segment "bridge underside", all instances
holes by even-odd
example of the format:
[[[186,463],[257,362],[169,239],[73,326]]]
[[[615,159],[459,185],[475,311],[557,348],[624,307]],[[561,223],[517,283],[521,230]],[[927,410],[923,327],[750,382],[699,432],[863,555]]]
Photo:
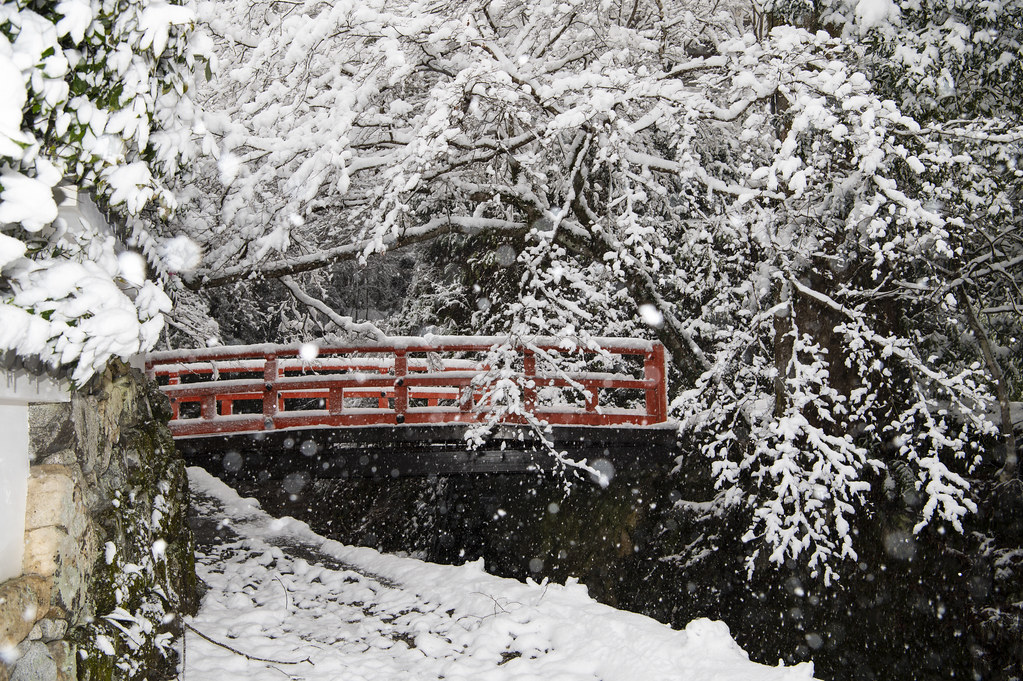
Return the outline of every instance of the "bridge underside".
[[[486,442],[475,450],[468,448],[465,437],[468,426],[461,424],[390,426],[336,429],[328,428],[291,429],[247,434],[232,434],[176,439],[176,444],[189,464],[201,466],[224,479],[259,481],[284,478],[293,473],[306,472],[311,478],[392,477],[483,473],[520,473],[557,470],[563,465],[532,431],[522,426],[503,425],[496,427]],[[677,454],[675,424],[667,423],[652,427],[606,427],[556,426],[548,436],[557,449],[573,460],[599,461],[598,467],[610,464],[615,470],[668,464]]]

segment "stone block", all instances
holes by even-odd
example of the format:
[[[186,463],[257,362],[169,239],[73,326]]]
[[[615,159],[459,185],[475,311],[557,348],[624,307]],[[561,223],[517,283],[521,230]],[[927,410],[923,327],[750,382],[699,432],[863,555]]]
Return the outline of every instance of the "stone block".
[[[24,575],[0,584],[0,648],[9,648],[18,644],[28,636],[36,622],[48,613],[51,596],[51,586],[48,580],[36,576]]]
[[[72,449],[62,449],[47,455],[39,463],[43,465],[62,465],[77,468],[78,460],[76,452]]]
[[[73,425],[70,418],[71,409],[69,403],[56,403],[52,404],[30,404],[29,413],[30,451],[36,462],[49,455],[60,450],[73,449],[75,442],[75,435]]]
[[[92,554],[80,541],[69,536],[57,527],[35,529],[26,535],[27,539],[33,543],[26,546],[26,556],[31,556],[32,562],[26,561],[25,571],[47,576],[52,582],[51,606],[60,612],[60,617],[66,617],[76,623],[87,598],[87,594],[91,572],[92,562],[88,560]],[[38,535],[45,535],[44,541],[35,542]]]
[[[34,625],[32,630],[29,635],[29,640],[41,640],[47,643],[59,640],[63,638],[67,632],[68,628],[68,624],[66,620],[62,619],[57,619],[45,618],[40,620]]]
[[[25,549],[23,561],[23,573],[32,574],[50,578],[57,570],[62,546],[68,538],[66,531],[55,526],[47,526],[25,532]]]
[[[98,555],[97,541],[88,516],[76,495],[73,514],[65,520],[70,524],[71,533],[64,527],[52,525],[29,530],[25,535],[25,556],[22,569],[27,574],[35,574],[50,578],[53,586],[51,604],[76,623],[87,600],[87,591],[92,567]]]
[[[73,646],[66,641],[60,640],[48,644],[49,651],[55,663],[56,669],[56,681],[76,681],[77,677],[76,659]]]
[[[91,573],[87,567],[82,567],[80,559],[63,566],[54,576],[54,592],[52,605],[59,610],[74,623],[78,623],[81,619],[88,600],[88,584]]]
[[[60,465],[39,465],[31,467],[28,485],[28,495],[25,526],[27,531],[43,527],[52,526],[71,528],[76,522],[81,523],[83,508],[75,503],[75,482],[68,468]]]
[[[47,646],[40,642],[32,642],[13,666],[13,671],[11,675],[11,681],[53,681],[57,676],[57,666]]]

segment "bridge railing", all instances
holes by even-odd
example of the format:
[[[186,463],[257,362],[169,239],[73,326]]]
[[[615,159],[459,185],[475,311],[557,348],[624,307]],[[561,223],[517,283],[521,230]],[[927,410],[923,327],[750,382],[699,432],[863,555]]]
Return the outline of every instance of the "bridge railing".
[[[173,414],[170,426],[174,436],[198,436],[292,428],[487,422],[497,415],[502,423],[525,423],[524,414],[495,411],[492,383],[485,376],[498,374],[485,358],[493,348],[509,345],[507,338],[435,336],[423,338],[394,337],[389,343],[319,347],[316,359],[301,359],[301,346],[253,345],[150,353],[146,361],[147,374],[156,379],[171,401]],[[498,379],[520,392],[522,410],[552,425],[648,425],[666,421],[665,351],[660,343],[630,339],[594,339],[599,349],[567,348],[556,338],[539,338],[528,344],[510,344],[518,359]],[[537,356],[563,356],[577,367],[553,370],[550,362],[537,363]],[[612,367],[612,371],[590,371],[595,362]],[[622,396],[635,395],[634,404],[622,406]]]

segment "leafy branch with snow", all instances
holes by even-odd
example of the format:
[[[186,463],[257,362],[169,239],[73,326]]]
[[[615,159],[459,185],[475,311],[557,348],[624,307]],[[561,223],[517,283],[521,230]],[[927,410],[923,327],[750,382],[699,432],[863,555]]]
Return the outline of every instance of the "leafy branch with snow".
[[[134,0],[119,3],[63,0],[55,3],[8,2],[0,10],[0,169],[0,266],[3,274],[0,305],[0,349],[56,367],[68,367],[73,382],[82,383],[114,356],[126,357],[154,346],[170,303],[160,285],[146,278],[146,262],[123,251],[126,244],[141,251],[159,276],[166,274],[161,252],[168,240],[160,238],[160,224],[178,205],[169,182],[193,156],[190,128],[194,113],[189,91],[203,41],[188,39],[194,23],[193,10],[177,2]],[[57,201],[73,206],[78,189],[80,211],[61,210]],[[84,194],[89,193],[109,215],[94,210]]]

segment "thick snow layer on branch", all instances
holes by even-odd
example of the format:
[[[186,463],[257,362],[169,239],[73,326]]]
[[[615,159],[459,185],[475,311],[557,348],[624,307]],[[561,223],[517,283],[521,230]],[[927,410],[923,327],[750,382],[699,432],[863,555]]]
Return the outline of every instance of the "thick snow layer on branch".
[[[876,27],[882,26],[898,18],[899,14],[898,8],[892,0],[859,0],[856,5],[855,14],[860,30],[864,32]]]
[[[53,222],[57,216],[57,206],[53,197],[52,185],[38,179],[25,176],[15,172],[8,172],[0,176],[0,184],[3,188],[0,198],[0,223],[10,223],[19,224],[30,232],[37,232],[45,226]]]

